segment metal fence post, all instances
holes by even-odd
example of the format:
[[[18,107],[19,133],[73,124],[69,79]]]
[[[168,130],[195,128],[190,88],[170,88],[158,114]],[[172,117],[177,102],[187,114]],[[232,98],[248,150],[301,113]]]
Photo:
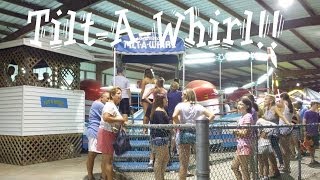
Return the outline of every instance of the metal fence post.
[[[258,128],[256,127],[253,128],[254,132],[254,154],[253,158],[254,162],[254,179],[258,180],[259,178],[258,162]]]
[[[302,158],[300,149],[300,145],[299,144],[298,155],[298,180],[301,180],[301,160]],[[301,138],[301,129],[303,129],[301,125],[299,126],[298,127],[298,131],[299,129],[298,134],[298,140],[302,139]]]
[[[208,119],[204,119],[202,120],[196,120],[196,175],[198,180],[208,180],[210,179],[209,158],[209,123]]]

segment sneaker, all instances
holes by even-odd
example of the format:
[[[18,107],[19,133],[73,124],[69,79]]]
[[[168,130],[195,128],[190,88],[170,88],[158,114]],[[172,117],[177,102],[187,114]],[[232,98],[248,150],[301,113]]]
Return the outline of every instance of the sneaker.
[[[280,172],[281,171],[284,169],[284,165],[282,164],[280,164],[278,168]]]
[[[148,163],[148,167],[146,168],[151,169],[153,169],[153,165],[155,164],[151,163]]]
[[[291,172],[291,170],[289,169],[282,169],[281,172],[290,174]]]
[[[317,161],[313,161],[309,163],[308,166],[311,167],[315,167],[320,165],[320,163]]]
[[[279,171],[276,171],[273,176],[270,176],[270,178],[273,178],[271,179],[281,177],[281,175]]]

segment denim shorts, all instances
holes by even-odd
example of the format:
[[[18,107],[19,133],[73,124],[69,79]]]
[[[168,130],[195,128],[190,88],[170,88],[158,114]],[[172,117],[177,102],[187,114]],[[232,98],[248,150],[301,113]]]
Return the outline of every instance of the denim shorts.
[[[194,130],[181,130],[179,133],[179,144],[195,144],[196,140],[196,131]]]
[[[151,141],[151,145],[156,146],[160,146],[167,145],[169,141],[169,137],[154,137],[156,138],[152,138]]]

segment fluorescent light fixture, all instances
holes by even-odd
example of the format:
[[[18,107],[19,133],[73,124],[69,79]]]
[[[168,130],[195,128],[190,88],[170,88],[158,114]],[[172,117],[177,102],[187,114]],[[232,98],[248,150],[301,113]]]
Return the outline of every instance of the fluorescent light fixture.
[[[243,89],[247,89],[252,87],[255,86],[255,82],[251,82],[242,86]]]
[[[215,58],[215,54],[213,53],[198,53],[196,54],[188,54],[184,57],[187,59],[193,59],[197,58],[195,59],[208,58]]]
[[[262,76],[258,78],[257,83],[257,84],[261,84],[266,81],[268,77],[267,74],[266,74],[262,75]]]
[[[270,76],[271,76],[274,70],[272,67],[268,70],[267,75]]]
[[[196,59],[192,59],[184,60],[184,64],[200,64],[211,63],[215,61],[215,58],[206,58],[202,59],[194,58]]]
[[[238,89],[238,87],[228,87],[230,88],[225,88],[224,91],[225,94],[230,94],[234,92],[234,91]]]
[[[279,2],[278,1],[279,5],[280,6],[286,9],[287,8],[292,5],[293,1],[294,0],[278,0]]]
[[[237,61],[246,60],[250,59],[250,53],[248,52],[227,52],[225,55],[225,59],[228,61]]]
[[[260,61],[267,61],[269,59],[269,55],[266,53],[254,53],[254,55],[253,55],[255,60]]]

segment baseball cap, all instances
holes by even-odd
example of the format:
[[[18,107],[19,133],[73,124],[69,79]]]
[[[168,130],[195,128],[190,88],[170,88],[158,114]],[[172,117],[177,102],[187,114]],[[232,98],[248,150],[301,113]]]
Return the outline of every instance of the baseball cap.
[[[313,103],[320,104],[320,101],[318,100],[311,100],[310,103],[315,104]]]

